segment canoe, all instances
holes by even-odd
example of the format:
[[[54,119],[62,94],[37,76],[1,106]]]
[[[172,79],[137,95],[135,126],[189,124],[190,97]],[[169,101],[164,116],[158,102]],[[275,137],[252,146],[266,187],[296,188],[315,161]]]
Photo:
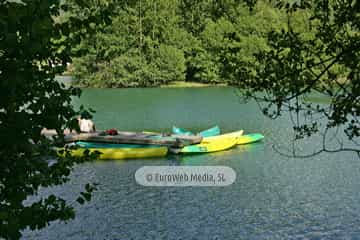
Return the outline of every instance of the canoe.
[[[199,144],[185,146],[185,147],[181,148],[179,152],[184,153],[207,153],[221,151],[226,150],[236,145],[237,143],[237,138],[235,137],[226,137],[222,138],[218,138],[208,139],[204,138],[203,141]]]
[[[85,150],[87,150],[87,149],[91,152],[97,151],[101,152],[99,159],[128,159],[145,158],[158,157],[162,157],[166,155],[168,151],[168,147],[147,147],[145,148],[82,148],[74,149],[70,150],[72,156],[80,157],[83,156]]]
[[[214,127],[208,129],[200,132],[197,134],[203,137],[207,137],[219,135],[220,133],[220,128],[218,126],[214,126]],[[174,134],[185,135],[190,136],[195,135],[195,134],[188,130],[181,128],[179,128],[175,126],[172,127],[172,131]]]

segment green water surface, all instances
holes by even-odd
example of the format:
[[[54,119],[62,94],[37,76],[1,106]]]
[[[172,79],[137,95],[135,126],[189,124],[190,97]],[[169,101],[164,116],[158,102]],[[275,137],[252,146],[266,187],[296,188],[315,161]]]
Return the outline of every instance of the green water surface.
[[[274,150],[274,143],[281,150],[286,150],[291,146],[292,128],[289,118],[285,116],[276,121],[269,120],[263,116],[255,103],[241,103],[234,89],[223,87],[204,88],[118,89],[85,89],[80,100],[75,100],[76,105],[84,104],[97,110],[94,120],[98,129],[116,128],[120,130],[147,131],[170,131],[173,125],[196,131],[219,125],[224,132],[242,129],[247,133],[262,133],[266,138],[258,143],[236,147],[227,151],[210,154],[183,156],[171,156],[151,160],[103,161],[86,163],[76,167],[70,182],[63,186],[43,190],[41,194],[57,193],[72,202],[75,198],[74,194],[80,192],[87,182],[98,182],[99,186],[90,203],[83,205],[75,205],[77,217],[66,224],[57,222],[42,230],[33,232],[25,231],[23,239],[140,239],[230,239],[360,239],[360,162],[357,156],[351,153],[339,154],[325,154],[303,159],[284,157]],[[134,175],[138,168],[150,165],[218,165],[232,167],[237,175],[235,183],[227,187],[142,187],[135,182]],[[319,139],[311,138],[298,147],[309,153],[320,144]]]

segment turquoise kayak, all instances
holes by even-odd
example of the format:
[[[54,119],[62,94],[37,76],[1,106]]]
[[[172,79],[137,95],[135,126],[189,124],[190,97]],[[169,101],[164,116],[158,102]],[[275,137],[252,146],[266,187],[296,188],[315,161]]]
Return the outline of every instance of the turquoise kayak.
[[[192,132],[182,128],[179,128],[175,126],[172,127],[172,132],[173,134],[182,135],[194,135]]]
[[[200,132],[198,134],[203,137],[205,137],[216,136],[220,134],[220,128],[218,126],[214,126],[214,127],[208,129]],[[189,135],[187,136],[196,135],[190,131],[187,130],[182,128],[179,128],[175,126],[172,127],[172,131],[174,134],[185,135]]]

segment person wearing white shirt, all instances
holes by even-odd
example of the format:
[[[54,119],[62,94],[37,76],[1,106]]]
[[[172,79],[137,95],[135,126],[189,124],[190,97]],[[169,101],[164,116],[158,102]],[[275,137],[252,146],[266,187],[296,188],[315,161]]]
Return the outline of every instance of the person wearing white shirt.
[[[79,117],[77,118],[80,130],[80,132],[84,133],[88,133],[95,132],[96,130],[95,125],[92,120],[88,119],[83,119]]]

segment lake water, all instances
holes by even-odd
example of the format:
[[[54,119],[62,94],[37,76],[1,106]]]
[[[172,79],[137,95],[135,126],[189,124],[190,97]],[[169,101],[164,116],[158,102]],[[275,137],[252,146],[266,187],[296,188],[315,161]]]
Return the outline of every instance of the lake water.
[[[115,128],[122,130],[144,130],[169,131],[172,125],[197,130],[205,129],[217,124],[226,132],[241,129],[248,133],[257,132],[265,135],[264,141],[249,145],[239,146],[228,151],[211,154],[184,156],[170,156],[158,159],[118,161],[101,161],[82,164],[76,167],[68,184],[42,191],[42,194],[55,193],[73,202],[76,193],[80,192],[88,182],[98,182],[99,186],[91,202],[84,205],[73,204],[77,211],[76,218],[66,223],[55,222],[43,230],[33,232],[25,231],[23,239],[104,239],[108,240],[123,239],[139,240],[144,239],[198,240],[207,239],[229,240],[236,239],[360,239],[360,162],[357,156],[351,153],[339,154],[325,154],[303,159],[283,157],[273,149],[277,143],[277,149],[284,150],[291,146],[292,126],[287,116],[275,121],[265,118],[255,103],[241,103],[233,88],[220,87],[207,88],[129,89],[86,89],[80,100],[75,100],[76,105],[84,104],[97,110],[94,119],[98,129]],[[237,175],[235,183],[227,187],[144,187],[137,184],[134,178],[135,171],[142,166],[152,165],[212,165],[227,166],[233,168]],[[317,139],[309,139],[301,148],[306,151],[310,151],[320,143]]]

